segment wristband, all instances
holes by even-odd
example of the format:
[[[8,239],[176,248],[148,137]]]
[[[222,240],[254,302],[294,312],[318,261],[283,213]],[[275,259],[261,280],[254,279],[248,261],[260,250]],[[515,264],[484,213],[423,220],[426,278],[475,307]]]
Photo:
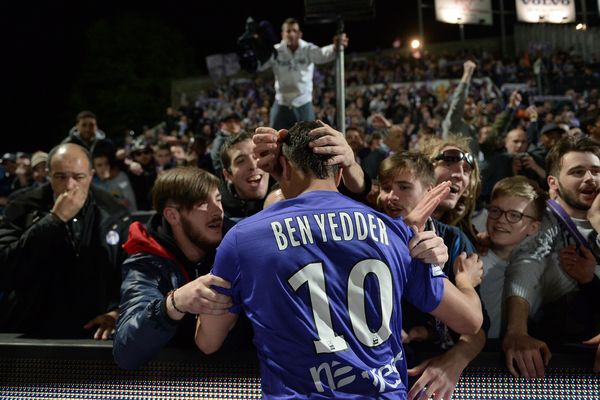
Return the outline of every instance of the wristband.
[[[176,304],[174,297],[174,294],[175,290],[172,290],[168,292],[167,297],[170,298],[171,304],[176,311],[182,314],[186,314],[186,312],[179,309]]]

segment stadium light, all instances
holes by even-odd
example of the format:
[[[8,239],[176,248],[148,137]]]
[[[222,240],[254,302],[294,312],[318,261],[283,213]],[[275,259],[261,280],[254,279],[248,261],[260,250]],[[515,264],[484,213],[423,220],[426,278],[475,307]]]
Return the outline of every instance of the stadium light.
[[[577,30],[585,30],[587,29],[587,25],[583,23],[578,23],[575,28]]]
[[[412,39],[410,43],[411,48],[415,50],[421,47],[421,43],[419,39]]]

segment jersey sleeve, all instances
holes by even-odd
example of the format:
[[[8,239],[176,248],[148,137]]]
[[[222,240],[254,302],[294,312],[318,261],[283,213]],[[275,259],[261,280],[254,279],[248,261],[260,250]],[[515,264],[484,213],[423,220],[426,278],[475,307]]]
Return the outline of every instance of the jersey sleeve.
[[[232,313],[240,313],[242,310],[240,268],[236,244],[237,240],[237,230],[234,226],[226,235],[223,239],[217,250],[215,261],[212,269],[211,274],[222,278],[230,282],[232,288],[228,289],[215,287],[216,290],[223,294],[230,296],[234,305],[228,310]]]
[[[403,298],[423,312],[429,313],[439,305],[442,299],[444,292],[444,280],[446,277],[442,270],[439,266],[426,264],[413,259],[409,266],[408,278]]]

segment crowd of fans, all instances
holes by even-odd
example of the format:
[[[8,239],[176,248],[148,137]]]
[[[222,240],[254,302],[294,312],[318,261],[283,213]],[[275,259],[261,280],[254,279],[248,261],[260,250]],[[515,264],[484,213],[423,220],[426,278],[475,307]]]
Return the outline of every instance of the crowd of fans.
[[[274,96],[272,77],[264,74],[251,78],[231,79],[203,92],[193,101],[184,100],[179,108],[168,107],[160,124],[136,137],[131,136],[129,131],[123,136],[104,142],[105,134],[94,125],[97,136],[91,144],[97,141],[114,144],[115,149],[103,145],[95,149],[99,170],[93,182],[112,192],[132,211],[151,209],[148,194],[157,173],[176,165],[196,165],[219,175],[217,152],[213,152],[211,164],[208,153],[222,142],[219,134],[222,128],[236,133],[241,129],[252,133],[257,126],[268,126],[270,105]],[[442,132],[442,123],[448,112],[449,98],[455,82],[463,73],[464,54],[424,54],[418,57],[396,53],[385,53],[377,56],[349,56],[346,68],[347,96],[346,125],[350,127],[349,131],[358,132],[356,151],[362,156],[371,150],[383,149],[383,153],[418,148],[419,138]],[[555,123],[574,134],[584,131],[593,136],[597,130],[594,119],[598,113],[600,78],[594,71],[600,70],[600,62],[595,59],[585,63],[581,57],[565,51],[557,51],[539,59],[543,61],[542,78],[549,84],[540,86],[533,67],[535,60],[527,54],[520,58],[506,60],[496,58],[484,51],[471,58],[476,62],[467,101],[474,106],[469,111],[473,129],[478,130],[480,142],[484,139],[495,118],[509,102],[510,90],[499,91],[504,83],[519,85],[520,100],[515,109],[512,125],[529,126],[532,119],[536,120],[539,132],[545,124]],[[45,179],[43,152],[36,158],[24,153],[5,153],[0,170],[0,207],[5,205],[9,195],[19,189],[38,184]],[[315,72],[314,102],[317,119],[336,127],[334,67],[326,65]],[[368,174],[375,179],[377,165],[377,161],[366,166]],[[80,117],[69,137],[84,129]],[[536,144],[539,138],[529,136],[529,143]],[[141,182],[148,173],[147,186]],[[133,181],[133,192],[126,177]],[[479,78],[490,78],[490,83]]]
[[[431,187],[450,179],[450,196],[435,209],[436,232],[440,232],[452,253],[445,273],[454,280],[453,262],[477,264],[470,253],[495,254],[484,259],[482,299],[490,317],[484,325],[489,338],[500,338],[507,327],[499,323],[507,310],[498,308],[503,286],[486,286],[485,274],[501,274],[518,242],[540,230],[544,206],[540,199],[564,196],[566,184],[549,179],[564,167],[561,157],[571,151],[600,155],[600,67],[598,59],[587,61],[566,51],[503,60],[483,51],[475,55],[382,53],[374,56],[351,55],[346,64],[347,97],[346,102],[347,127],[341,147],[351,148],[351,156],[343,153],[342,166],[361,166],[365,179],[356,186],[356,176],[343,176],[347,192],[390,216],[408,218]],[[153,209],[151,194],[156,180],[175,166],[196,166],[219,177],[226,228],[261,209],[270,186],[268,174],[258,169],[252,155],[252,131],[269,123],[269,109],[274,99],[273,78],[264,74],[248,78],[233,79],[206,90],[195,99],[167,109],[160,124],[136,136],[111,137],[97,128],[102,119],[88,111],[81,112],[63,143],[79,144],[90,152],[94,175],[90,184],[105,191],[132,214],[140,215]],[[439,390],[449,392],[465,366],[482,348],[487,334],[456,335],[438,322],[415,311],[406,326],[406,342],[433,341],[439,348],[455,350],[414,368],[412,375],[429,374],[426,383],[431,385],[441,371],[449,370],[457,376],[440,385]],[[0,170],[0,208],[48,182],[49,148],[30,154],[4,154]],[[314,103],[316,118],[329,126],[336,127],[334,69],[330,64],[315,70]],[[544,368],[515,356],[518,342],[537,340],[516,328],[514,319],[504,348],[525,376],[541,376]],[[594,179],[585,189],[596,193],[600,186],[600,165],[594,165],[581,173]],[[556,150],[568,140],[584,140],[585,147]],[[518,232],[497,224],[504,218],[510,224],[523,224]],[[568,273],[583,287],[593,279]],[[114,229],[104,233],[107,243],[120,238]],[[415,197],[397,201],[403,191],[419,191]],[[587,252],[567,255],[588,260],[594,257]],[[538,298],[528,315],[536,314],[540,306]],[[578,332],[591,333],[598,326],[587,326]],[[536,342],[542,356],[546,359],[546,349]],[[100,330],[99,336],[107,337],[110,328]],[[515,236],[507,243],[505,229]],[[51,213],[63,219],[56,206]]]

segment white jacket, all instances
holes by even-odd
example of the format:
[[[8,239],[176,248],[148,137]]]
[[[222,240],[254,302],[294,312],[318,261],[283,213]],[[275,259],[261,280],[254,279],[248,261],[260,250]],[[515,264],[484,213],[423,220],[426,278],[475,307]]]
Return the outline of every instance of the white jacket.
[[[265,64],[260,65],[258,69],[262,71],[272,66],[275,78],[276,101],[281,105],[288,106],[299,107],[307,103],[312,102],[314,64],[320,64],[329,62],[334,60],[336,55],[333,44],[323,47],[319,47],[314,44],[300,39],[299,46],[296,51],[292,53],[284,40],[274,46],[277,53],[277,57],[272,56]]]

